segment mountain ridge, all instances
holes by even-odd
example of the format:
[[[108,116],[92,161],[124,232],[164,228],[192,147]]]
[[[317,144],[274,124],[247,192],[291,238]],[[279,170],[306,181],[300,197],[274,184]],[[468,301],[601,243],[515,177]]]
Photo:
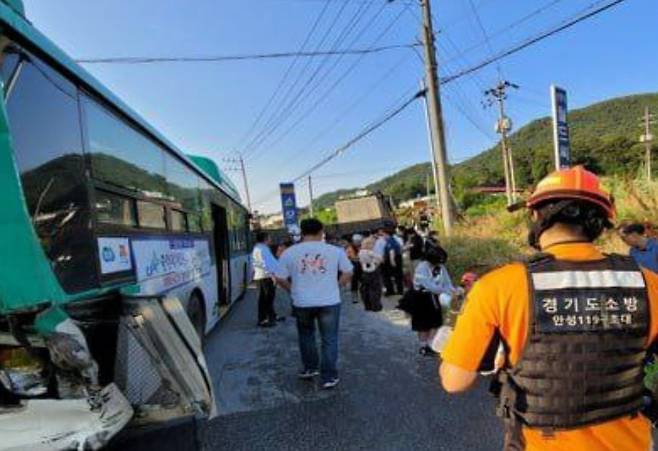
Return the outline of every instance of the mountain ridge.
[[[570,111],[568,115],[573,163],[580,164],[603,175],[621,174],[635,175],[644,165],[644,146],[637,141],[643,131],[640,120],[646,107],[658,112],[658,92],[627,95],[604,100]],[[529,122],[510,135],[510,141],[514,156],[517,186],[523,188],[534,184],[551,170],[554,164],[553,155],[552,121],[548,115]],[[397,202],[426,193],[426,176],[431,173],[431,166],[428,162],[416,164],[362,187],[338,190],[321,195],[313,202],[317,209],[331,207],[338,197],[362,189],[373,191],[379,190],[392,196]],[[457,197],[470,188],[477,186],[504,186],[500,146],[497,144],[458,164],[451,166],[453,190]]]

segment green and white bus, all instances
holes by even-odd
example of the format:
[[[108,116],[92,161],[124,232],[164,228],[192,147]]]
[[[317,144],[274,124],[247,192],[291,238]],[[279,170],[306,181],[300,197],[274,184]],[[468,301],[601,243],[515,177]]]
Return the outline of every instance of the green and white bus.
[[[0,73],[5,101],[0,102],[0,192],[4,212],[0,216],[0,438],[0,450],[13,425],[2,409],[26,404],[38,407],[32,398],[57,400],[82,398],[66,376],[77,367],[84,394],[112,384],[114,392],[101,392],[108,400],[116,390],[133,405],[154,403],[163,383],[145,390],[140,359],[154,357],[154,380],[173,378],[180,387],[189,383],[181,368],[201,362],[197,377],[207,402],[213,393],[199,348],[200,340],[189,337],[188,322],[201,339],[218,321],[222,312],[243,294],[250,279],[250,251],[249,214],[236,189],[211,160],[184,154],[31,25],[19,0],[0,0]],[[100,432],[77,431],[87,447],[101,446],[120,428],[116,424]],[[17,441],[14,449],[29,449],[30,437],[11,436]],[[56,426],[44,440],[61,437],[67,426]],[[176,353],[177,346],[192,353],[190,362]],[[71,360],[77,348],[89,365]],[[189,405],[199,404],[193,389],[188,387]],[[170,359],[168,368],[160,368],[162,355]],[[86,371],[95,366],[97,370],[91,377]],[[205,414],[215,408],[206,404]],[[183,310],[191,321],[180,317]]]

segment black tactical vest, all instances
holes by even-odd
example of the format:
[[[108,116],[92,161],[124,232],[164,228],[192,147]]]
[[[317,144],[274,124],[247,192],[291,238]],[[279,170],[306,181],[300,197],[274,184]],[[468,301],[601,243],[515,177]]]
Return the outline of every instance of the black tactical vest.
[[[643,404],[643,362],[649,325],[649,309],[646,285],[642,272],[632,259],[619,256],[608,256],[604,260],[577,262],[545,258],[528,265],[530,294],[529,329],[526,345],[516,365],[500,374],[501,387],[499,414],[515,423],[549,431],[582,427],[638,413]]]

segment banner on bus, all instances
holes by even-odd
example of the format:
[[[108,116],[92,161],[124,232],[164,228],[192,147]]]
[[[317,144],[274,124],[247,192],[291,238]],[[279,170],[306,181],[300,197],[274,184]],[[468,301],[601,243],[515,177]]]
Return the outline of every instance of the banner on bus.
[[[210,243],[205,239],[171,238],[145,238],[132,240],[132,246],[135,262],[137,279],[144,292],[154,294],[162,292],[195,280],[199,280],[210,273],[211,268]]]
[[[569,131],[567,117],[567,94],[565,89],[552,85],[551,92],[553,127],[555,158],[556,169],[560,170],[571,166],[571,155]]]
[[[281,183],[280,185],[282,208],[283,222],[285,227],[289,233],[295,235],[299,234],[298,215],[296,203],[294,183]]]

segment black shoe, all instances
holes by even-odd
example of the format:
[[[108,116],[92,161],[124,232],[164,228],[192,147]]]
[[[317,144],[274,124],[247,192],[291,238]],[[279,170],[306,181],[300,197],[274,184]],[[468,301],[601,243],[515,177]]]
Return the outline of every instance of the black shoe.
[[[286,317],[284,316],[277,316],[275,319],[275,321],[280,322],[282,322],[286,320]]]
[[[438,355],[430,346],[424,346],[419,349],[419,354],[423,355],[424,356],[428,356],[432,357]]]
[[[274,327],[275,325],[275,323],[269,320],[264,320],[258,323],[259,328],[260,327]]]
[[[304,380],[308,380],[312,379],[320,374],[319,370],[311,370],[307,369],[298,373],[298,378]]]

